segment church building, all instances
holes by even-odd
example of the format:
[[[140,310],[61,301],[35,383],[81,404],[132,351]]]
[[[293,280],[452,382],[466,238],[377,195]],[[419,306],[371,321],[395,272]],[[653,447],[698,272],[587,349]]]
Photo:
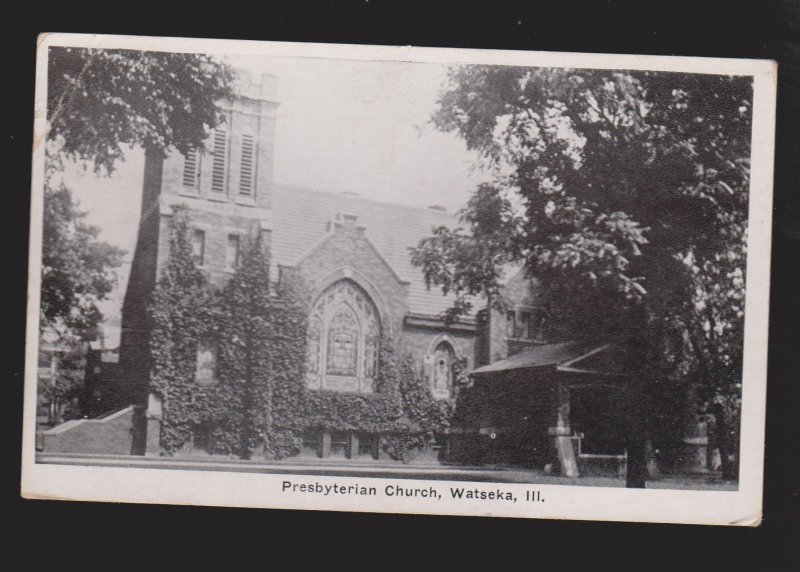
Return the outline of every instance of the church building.
[[[243,77],[236,99],[224,106],[226,120],[213,131],[205,148],[182,154],[175,151],[165,158],[153,151],[146,154],[142,214],[137,245],[124,304],[120,367],[129,381],[119,393],[120,403],[140,403],[146,410],[144,453],[157,455],[162,411],[158,397],[147,392],[149,327],[146,306],[169,256],[169,229],[174,205],[185,205],[190,215],[192,245],[196,263],[216,286],[226,283],[240,262],[240,248],[246,233],[259,232],[275,279],[287,268],[300,270],[314,292],[308,320],[306,387],[314,392],[343,392],[368,395],[375,390],[378,344],[383,334],[391,334],[403,352],[411,356],[434,399],[455,400],[456,412],[450,428],[431,445],[440,462],[476,465],[498,464],[553,468],[568,476],[577,476],[581,459],[596,457],[619,459],[623,453],[619,420],[612,414],[615,396],[626,378],[613,363],[614,348],[601,344],[548,339],[548,325],[558,316],[544,316],[530,282],[521,272],[512,274],[505,289],[505,311],[477,302],[475,312],[449,324],[442,317],[454,300],[435,287],[427,289],[421,269],[411,265],[410,250],[436,226],[456,226],[456,217],[437,205],[421,208],[377,202],[357,195],[279,185],[273,179],[276,116],[276,77],[265,74],[259,77]],[[303,452],[321,457],[341,455],[346,460],[366,454],[379,458],[380,452],[363,444],[375,437],[323,430],[310,438]],[[198,348],[198,384],[210,378],[215,359],[208,348]],[[458,382],[456,371],[470,372],[468,383]]]

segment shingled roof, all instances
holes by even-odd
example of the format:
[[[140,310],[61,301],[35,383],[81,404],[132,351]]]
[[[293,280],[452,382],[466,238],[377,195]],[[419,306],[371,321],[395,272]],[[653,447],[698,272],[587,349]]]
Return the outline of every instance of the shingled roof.
[[[589,352],[598,344],[574,342],[566,342],[562,343],[548,344],[533,347],[522,351],[505,359],[475,369],[471,374],[478,374],[538,367],[556,366],[577,358]]]
[[[364,227],[366,235],[401,279],[409,282],[409,311],[415,314],[438,316],[453,304],[453,296],[443,296],[438,288],[427,289],[420,269],[412,265],[408,248],[414,246],[424,237],[430,235],[432,228],[443,225],[452,227],[456,225],[456,218],[451,214],[441,209],[412,207],[375,201],[349,193],[333,193],[286,185],[276,185],[272,200],[273,228],[271,247],[272,260],[274,264],[292,266],[327,233],[328,224],[341,212],[358,216],[357,224]]]

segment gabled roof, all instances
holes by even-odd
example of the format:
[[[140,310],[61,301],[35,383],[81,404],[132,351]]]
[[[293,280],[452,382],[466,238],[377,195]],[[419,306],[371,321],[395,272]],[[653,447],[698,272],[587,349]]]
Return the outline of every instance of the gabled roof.
[[[416,246],[421,239],[431,234],[432,229],[439,226],[456,227],[457,221],[453,215],[443,210],[414,207],[378,202],[347,193],[332,193],[285,185],[276,185],[272,202],[273,227],[271,250],[273,264],[292,266],[327,234],[329,224],[340,212],[358,216],[356,225],[365,227],[365,235],[375,248],[401,280],[409,283],[409,312],[434,316],[440,314],[452,305],[453,296],[444,297],[436,286],[427,291],[421,269],[411,265],[409,247]]]
[[[555,367],[560,371],[582,373],[611,373],[606,371],[580,368],[580,366],[584,361],[612,348],[609,344],[602,345],[595,342],[565,342],[537,346],[524,350],[508,358],[477,368],[470,373],[475,374],[482,374],[505,371],[547,367]]]

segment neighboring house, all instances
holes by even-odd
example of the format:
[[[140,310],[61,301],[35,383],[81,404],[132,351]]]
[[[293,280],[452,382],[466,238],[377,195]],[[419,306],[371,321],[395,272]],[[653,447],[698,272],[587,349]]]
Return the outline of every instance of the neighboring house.
[[[119,349],[107,349],[100,344],[92,343],[86,355],[86,365],[84,381],[80,396],[80,408],[82,417],[96,417],[106,413],[110,408],[108,404],[116,403],[118,399],[114,394],[120,386],[119,355]]]
[[[44,331],[41,336],[38,350],[37,365],[38,394],[37,411],[37,425],[52,426],[60,423],[77,412],[78,392],[83,380],[86,343],[65,343],[54,332]]]
[[[245,80],[234,103],[226,106],[227,121],[212,133],[206,149],[162,157],[157,153],[146,153],[142,217],[131,274],[124,303],[119,368],[126,378],[114,384],[108,407],[130,404],[148,405],[147,453],[157,453],[160,405],[148,391],[149,372],[147,302],[168,257],[169,229],[174,204],[187,205],[191,216],[193,250],[199,265],[215,284],[223,284],[237,267],[243,234],[259,231],[271,263],[273,281],[285,267],[300,270],[315,292],[308,327],[307,386],[311,391],[373,393],[380,334],[390,332],[402,350],[411,355],[435,398],[450,399],[471,384],[471,399],[464,391],[452,428],[438,439],[444,460],[475,464],[508,463],[535,466],[552,465],[568,475],[577,474],[576,456],[583,454],[618,456],[622,451],[618,428],[595,420],[613,420],[614,392],[625,379],[613,358],[615,350],[607,345],[549,338],[551,317],[543,315],[530,280],[521,272],[512,273],[504,291],[504,310],[476,301],[477,312],[449,324],[441,316],[454,300],[436,288],[427,289],[420,269],[411,265],[409,249],[439,225],[456,225],[455,217],[440,207],[416,208],[376,202],[348,193],[333,193],[279,185],[273,182],[276,108],[274,76]],[[208,383],[213,376],[214,355],[212,349],[198,347],[198,383]],[[320,429],[318,454],[325,456],[350,437]],[[471,383],[459,389],[454,372],[456,362],[473,373]],[[578,412],[586,446],[570,423],[570,405]]]

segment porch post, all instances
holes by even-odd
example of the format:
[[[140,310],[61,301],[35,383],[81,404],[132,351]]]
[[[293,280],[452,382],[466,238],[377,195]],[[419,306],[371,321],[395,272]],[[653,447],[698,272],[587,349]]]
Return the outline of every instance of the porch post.
[[[556,389],[555,408],[555,418],[556,424],[548,429],[548,434],[554,438],[554,444],[562,475],[569,477],[578,477],[578,471],[577,462],[572,442],[569,416],[570,414],[570,400],[569,387],[562,381],[558,381]]]

